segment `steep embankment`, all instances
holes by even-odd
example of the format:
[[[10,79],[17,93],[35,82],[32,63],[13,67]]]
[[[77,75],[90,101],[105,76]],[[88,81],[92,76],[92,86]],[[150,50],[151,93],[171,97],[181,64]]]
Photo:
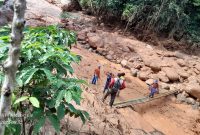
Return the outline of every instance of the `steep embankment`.
[[[177,104],[175,97],[170,97],[161,99],[148,103],[133,107],[136,111],[130,108],[118,109],[110,109],[107,104],[103,104],[101,101],[104,82],[106,76],[103,72],[111,71],[115,74],[122,71],[126,73],[127,81],[127,88],[121,92],[120,97],[116,99],[120,101],[143,96],[148,94],[146,84],[142,80],[150,79],[155,77],[166,83],[161,83],[163,88],[163,92],[177,87],[184,82],[187,86],[193,79],[186,79],[192,75],[197,78],[195,83],[198,84],[197,75],[198,74],[194,64],[190,67],[191,63],[195,63],[200,59],[194,56],[192,57],[186,55],[178,52],[169,52],[165,50],[161,50],[136,40],[121,36],[119,31],[114,33],[107,31],[103,26],[99,31],[93,23],[95,19],[94,17],[86,16],[81,13],[73,13],[73,19],[69,20],[65,27],[79,31],[78,39],[81,40],[78,44],[78,48],[73,48],[73,51],[82,56],[83,58],[79,65],[74,65],[76,76],[85,79],[89,82],[97,65],[102,64],[101,80],[97,86],[90,85],[84,89],[82,104],[80,108],[87,110],[91,114],[91,119],[84,125],[81,124],[81,120],[72,118],[66,115],[62,125],[62,134],[76,134],[78,131],[80,134],[117,135],[129,135],[158,134],[175,135],[179,134],[184,135],[191,135],[199,133],[199,114],[198,110],[193,110],[191,106],[184,104]],[[61,9],[43,0],[28,0],[28,11],[27,16],[29,25],[45,25],[58,23]],[[175,71],[178,69],[184,70],[185,74],[181,75],[182,72]],[[102,55],[101,56],[91,52],[96,52]],[[171,84],[174,80],[179,83]],[[174,71],[172,75],[168,71]],[[138,78],[131,75],[138,75]],[[184,100],[189,99],[184,97]],[[167,66],[170,69],[166,69]]]

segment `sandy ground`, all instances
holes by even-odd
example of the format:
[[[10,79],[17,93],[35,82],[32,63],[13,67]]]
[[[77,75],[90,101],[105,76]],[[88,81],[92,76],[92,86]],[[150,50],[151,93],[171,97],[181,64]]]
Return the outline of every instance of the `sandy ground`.
[[[142,105],[135,106],[137,112],[134,112],[128,108],[126,109],[119,109],[119,112],[127,119],[127,123],[134,123],[137,128],[138,125],[147,131],[148,131],[148,127],[144,127],[145,123],[141,121],[137,121],[137,118],[140,117],[142,118],[153,127],[157,129],[167,135],[192,135],[196,134],[192,132],[192,126],[195,122],[195,121],[199,116],[199,112],[196,110],[192,110],[191,106],[182,104],[176,104],[175,97],[171,96],[173,97],[164,98],[150,102],[151,103],[146,103]],[[106,77],[104,72],[111,71],[115,74],[119,72],[125,72],[128,79],[127,84],[127,88],[120,93],[120,97],[117,98],[116,101],[122,101],[129,100],[133,98],[138,98],[148,94],[148,91],[145,83],[141,81],[137,78],[131,76],[130,71],[121,67],[121,65],[113,63],[107,60],[103,57],[84,49],[79,46],[77,50],[75,47],[72,51],[82,56],[82,62],[78,65],[74,65],[75,73],[81,78],[87,80],[89,84],[93,75],[93,71],[98,65],[102,65],[101,74],[101,79],[96,86],[90,84],[90,86],[96,94],[98,99],[101,100],[102,96],[102,92]]]

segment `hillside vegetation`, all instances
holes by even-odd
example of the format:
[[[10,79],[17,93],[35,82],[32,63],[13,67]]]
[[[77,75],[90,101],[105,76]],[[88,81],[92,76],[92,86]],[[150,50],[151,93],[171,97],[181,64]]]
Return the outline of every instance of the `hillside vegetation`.
[[[112,22],[117,22],[121,21],[125,27],[125,31],[138,32],[155,34],[162,38],[172,38],[177,41],[183,40],[192,45],[199,46],[200,36],[199,37],[200,25],[200,0],[80,0],[80,3],[85,9],[98,17],[99,21]]]

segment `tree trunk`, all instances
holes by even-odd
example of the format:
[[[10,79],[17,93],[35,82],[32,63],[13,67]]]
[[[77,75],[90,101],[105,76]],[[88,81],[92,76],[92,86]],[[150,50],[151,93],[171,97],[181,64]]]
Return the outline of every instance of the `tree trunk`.
[[[6,118],[2,116],[4,116],[9,114],[11,107],[11,96],[13,91],[15,87],[16,78],[16,74],[18,67],[19,63],[20,63],[19,59],[20,53],[20,45],[23,38],[23,33],[22,33],[24,26],[25,22],[24,17],[26,6],[26,0],[14,0],[14,14],[12,26],[11,39],[11,44],[9,48],[9,55],[3,66],[3,67],[5,74],[4,82],[2,88],[1,93],[0,108],[0,135],[4,135],[5,125],[2,123],[1,122],[6,121]]]

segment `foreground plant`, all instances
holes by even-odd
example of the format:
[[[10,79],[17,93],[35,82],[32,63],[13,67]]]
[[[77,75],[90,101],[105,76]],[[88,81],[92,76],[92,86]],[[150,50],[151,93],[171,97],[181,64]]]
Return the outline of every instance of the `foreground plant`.
[[[60,132],[60,122],[66,114],[70,114],[70,116],[80,117],[84,123],[88,117],[88,113],[84,111],[76,109],[72,103],[73,100],[76,104],[80,105],[81,95],[82,91],[81,88],[81,84],[86,83],[82,80],[76,79],[71,77],[74,71],[71,65],[72,61],[78,63],[81,57],[71,52],[70,51],[71,44],[75,43],[75,34],[69,31],[62,30],[55,26],[48,26],[50,27],[31,28],[27,28],[24,33],[25,33],[25,37],[22,43],[20,61],[21,59],[21,63],[19,67],[19,71],[17,74],[17,80],[18,88],[14,91],[13,98],[12,109],[14,113],[20,112],[22,116],[21,120],[22,124],[18,123],[19,119],[13,117],[10,121],[15,121],[16,125],[12,123],[7,125],[6,133],[24,133],[28,131],[30,133],[38,133],[44,125],[46,120],[50,121],[56,132]],[[9,42],[9,36],[1,36],[0,41],[4,41],[1,47],[2,52],[0,56],[0,60],[1,62],[5,60],[8,49],[5,44]],[[9,29],[5,28],[0,31],[0,35],[6,34]],[[14,97],[20,97],[17,99]]]

